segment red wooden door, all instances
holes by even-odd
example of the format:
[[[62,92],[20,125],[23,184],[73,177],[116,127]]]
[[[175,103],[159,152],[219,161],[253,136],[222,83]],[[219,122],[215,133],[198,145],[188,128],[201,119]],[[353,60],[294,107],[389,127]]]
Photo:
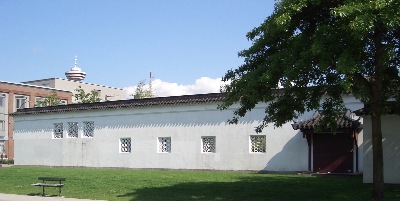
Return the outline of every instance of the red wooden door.
[[[350,133],[338,133],[335,135],[328,133],[314,133],[313,142],[313,171],[321,173],[353,173],[353,155],[354,141]]]

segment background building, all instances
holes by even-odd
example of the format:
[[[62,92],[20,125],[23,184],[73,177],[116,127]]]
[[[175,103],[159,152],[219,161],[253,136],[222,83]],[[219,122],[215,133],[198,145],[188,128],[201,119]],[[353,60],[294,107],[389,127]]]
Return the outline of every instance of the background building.
[[[76,93],[75,88],[76,90],[79,86],[87,93],[91,92],[93,89],[99,93],[99,98],[103,101],[126,100],[126,95],[123,89],[93,84],[82,82],[86,76],[86,73],[81,70],[77,65],[77,58],[75,55],[75,61],[74,65],[70,70],[65,73],[67,79],[56,78],[52,78],[21,82],[27,84],[49,87],[70,91]],[[72,102],[75,102],[75,98],[73,98]]]
[[[17,109],[30,108],[35,107],[35,103],[39,100],[43,99],[51,94],[51,92],[56,92],[59,99],[60,97],[62,104],[68,104],[72,103],[72,92],[69,91],[56,89],[48,87],[31,85],[27,84],[8,82],[4,81],[0,81],[0,157],[3,158],[14,159],[14,150],[13,127],[13,118],[10,114],[17,111]]]
[[[0,158],[14,159],[14,140],[13,136],[14,125],[12,116],[10,114],[15,112],[19,109],[38,107],[40,107],[36,105],[37,101],[42,100],[53,92],[57,92],[57,97],[60,98],[63,105],[76,103],[74,95],[76,93],[75,89],[82,88],[86,93],[90,93],[93,90],[97,91],[101,100],[104,101],[125,100],[126,96],[125,91],[122,89],[87,83],[81,82],[87,75],[77,65],[77,58],[75,55],[75,62],[73,67],[65,73],[67,79],[55,78],[43,79],[19,83],[0,81]]]
[[[40,86],[44,86],[54,88],[70,91],[74,94],[76,93],[75,89],[76,89],[80,86],[87,93],[88,93],[93,90],[96,90],[99,94],[99,98],[103,101],[125,100],[126,98],[125,90],[118,88],[116,88],[105,86],[94,84],[86,83],[74,80],[71,80],[59,78],[47,78],[49,79],[45,79],[30,81],[26,81],[22,83]],[[73,98],[71,102],[76,103],[75,98]]]

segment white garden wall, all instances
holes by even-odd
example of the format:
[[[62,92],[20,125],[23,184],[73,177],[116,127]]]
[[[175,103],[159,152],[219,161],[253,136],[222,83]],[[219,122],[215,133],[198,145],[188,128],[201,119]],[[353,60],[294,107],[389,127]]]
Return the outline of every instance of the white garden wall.
[[[385,183],[400,184],[400,116],[396,115],[386,115],[382,117],[383,148],[384,162],[384,179]],[[373,183],[373,169],[372,136],[371,117],[367,115],[364,119],[365,126],[364,129],[364,160],[363,158],[364,166],[364,172],[363,177],[364,183]]]
[[[274,128],[272,125],[264,129],[262,133],[256,134],[254,128],[261,123],[264,116],[265,105],[258,105],[235,125],[226,123],[233,115],[232,110],[219,111],[216,103],[204,103],[187,105],[98,110],[74,112],[39,114],[14,115],[15,127],[15,165],[63,166],[106,167],[137,168],[190,169],[233,170],[278,171],[308,171],[308,143],[301,132],[293,129],[290,122],[279,128]],[[250,135],[265,135],[266,139],[265,153],[252,153],[250,149]],[[216,153],[202,153],[202,136],[215,136],[216,142]],[[171,153],[162,153],[158,152],[158,137],[171,137]],[[68,122],[78,122],[79,128],[79,138],[67,138]],[[83,137],[83,123],[87,121],[94,121],[94,134],[92,138]],[[127,153],[120,153],[120,138],[131,138],[131,151]],[[54,123],[62,123],[64,128],[62,139],[54,139]],[[361,104],[350,96],[345,97],[345,101],[352,110],[361,108]],[[310,118],[314,112],[308,112],[297,120],[304,120]],[[362,134],[359,134],[359,146],[362,144]],[[362,161],[358,168],[362,172]],[[361,157],[362,147],[359,147]]]
[[[254,129],[259,123],[263,116],[263,108],[256,108],[237,125],[230,125],[225,122],[232,116],[232,111],[221,111],[216,109],[216,104],[208,105],[180,106],[161,108],[105,110],[101,111],[61,113],[55,114],[20,116],[15,116],[15,165],[22,165],[111,167],[142,168],[193,169],[239,170],[294,171],[307,171],[307,153],[308,145],[301,133],[293,130],[289,123],[282,128],[267,127],[261,135],[266,135],[266,153],[250,153],[249,146],[249,136],[255,134]],[[216,153],[201,153],[201,136],[216,136]],[[157,137],[171,137],[171,153],[157,153]],[[94,121],[95,130],[93,138],[82,138],[82,125],[83,121]],[[67,138],[68,122],[78,122],[80,129],[80,134],[78,138]],[[130,153],[120,153],[119,144],[119,138],[131,138],[132,149]],[[53,133],[54,123],[64,123],[64,139],[53,139]]]

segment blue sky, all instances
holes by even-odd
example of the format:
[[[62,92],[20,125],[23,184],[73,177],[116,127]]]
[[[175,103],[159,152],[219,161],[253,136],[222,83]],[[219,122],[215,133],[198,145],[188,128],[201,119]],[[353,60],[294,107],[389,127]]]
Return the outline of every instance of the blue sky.
[[[87,75],[85,82],[121,88],[133,86],[142,80],[149,81],[149,71],[153,74],[155,80],[176,86],[194,86],[199,80],[206,83],[212,80],[220,80],[227,70],[238,67],[244,60],[237,56],[238,51],[248,48],[251,44],[246,38],[246,33],[262,23],[273,11],[274,0],[171,0],[167,1],[157,0],[60,0],[46,0],[24,1],[0,0],[0,67],[2,71],[0,80],[18,82],[57,77],[65,78],[64,73],[74,65],[74,55],[78,55],[78,65]]]

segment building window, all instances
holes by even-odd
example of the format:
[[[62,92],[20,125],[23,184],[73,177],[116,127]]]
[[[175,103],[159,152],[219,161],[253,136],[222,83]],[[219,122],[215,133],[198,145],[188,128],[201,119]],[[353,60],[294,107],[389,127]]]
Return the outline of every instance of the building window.
[[[63,138],[63,123],[54,123],[54,127],[53,136],[54,139],[58,139]]]
[[[0,142],[0,154],[4,154],[5,152],[5,150],[3,142]]]
[[[158,140],[158,152],[161,153],[170,153],[171,151],[171,137],[159,137]]]
[[[45,102],[44,103],[45,99],[46,98],[40,97],[36,97],[35,100],[35,107],[46,107],[47,106]]]
[[[76,122],[68,122],[68,137],[71,138],[78,138],[78,123]]]
[[[5,129],[5,121],[4,120],[0,120],[0,130],[4,131]]]
[[[215,136],[205,136],[203,137],[202,138],[202,153],[215,153],[216,151],[216,140]]]
[[[0,94],[0,107],[4,107],[5,105],[5,95],[4,94]]]
[[[90,121],[92,122],[83,122],[84,126],[83,131],[83,137],[88,137],[90,138],[94,136],[94,122]]]
[[[93,90],[96,91],[99,98],[103,96],[100,95],[102,95],[102,91],[100,90]]]
[[[266,153],[266,136],[264,135],[250,135],[250,152],[253,153]]]
[[[130,153],[131,151],[131,138],[120,138],[120,153]]]
[[[67,100],[60,100],[60,105],[67,105]]]
[[[15,98],[15,111],[17,111],[17,109],[21,109],[29,107],[28,106],[28,100],[26,96],[20,95],[16,95]]]
[[[0,92],[0,114],[3,114],[7,113],[8,110],[7,109],[6,102],[7,98],[6,100],[6,96],[5,94],[1,94]]]

